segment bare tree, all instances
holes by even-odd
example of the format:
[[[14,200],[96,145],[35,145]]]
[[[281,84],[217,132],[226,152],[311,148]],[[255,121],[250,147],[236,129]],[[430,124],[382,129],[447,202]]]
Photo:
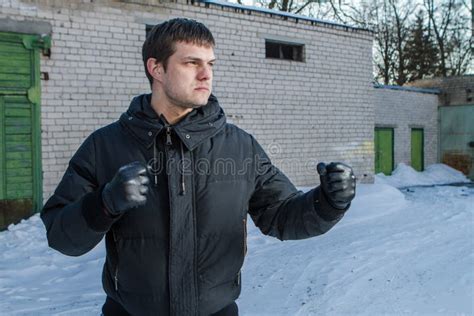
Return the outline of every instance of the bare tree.
[[[421,73],[423,77],[459,75],[469,72],[469,65],[472,58],[472,38],[469,34],[470,9],[467,0],[421,0],[417,1],[401,0],[361,0],[355,5],[351,1],[329,0],[336,20],[343,23],[351,23],[359,26],[372,28],[375,32],[375,46],[374,63],[376,67],[376,79],[386,83],[394,83],[402,85],[413,78],[418,77]],[[416,41],[413,37],[417,33],[413,31],[419,16],[422,17],[424,33],[421,41]],[[425,65],[414,65],[419,58],[424,59]],[[425,56],[430,56],[431,62],[427,61]],[[406,49],[409,43],[411,49]],[[436,42],[436,49],[432,46]]]
[[[312,15],[311,13],[320,9],[320,5],[328,0],[257,0],[256,3],[260,6],[280,11],[298,14]],[[242,0],[235,0],[240,1]]]
[[[405,5],[400,5],[399,0],[387,0],[391,8],[391,12],[394,20],[394,29],[396,33],[395,37],[396,51],[395,49],[396,55],[394,70],[395,72],[394,79],[398,85],[402,85],[407,81],[406,66],[407,61],[406,59],[405,48],[407,40],[409,34],[408,19],[413,10],[413,6]],[[414,2],[408,2],[412,4]]]
[[[373,57],[376,68],[376,78],[382,79],[384,84],[389,84],[392,76],[391,70],[393,67],[393,58],[396,48],[396,43],[393,30],[394,26],[389,10],[389,6],[385,3],[380,6],[375,6],[374,14],[374,18],[378,23],[375,24],[374,29],[376,33],[375,42],[375,49],[376,53]]]
[[[406,67],[408,62],[406,59],[405,48],[410,31],[410,18],[413,12],[419,5],[412,1],[400,0],[361,0],[357,5],[350,2],[339,0],[329,0],[335,18],[340,22],[345,23],[349,23],[364,27],[370,28],[375,31],[375,47],[374,64],[376,68],[376,78],[386,84],[395,82],[400,85],[404,84],[408,79]]]
[[[441,76],[445,77],[449,75],[459,75],[466,71],[469,60],[472,56],[470,48],[473,40],[468,36],[469,26],[469,17],[462,14],[463,7],[467,3],[457,0],[446,0],[442,1],[432,0],[423,0],[424,5],[438,46],[439,52],[440,63],[438,71]]]

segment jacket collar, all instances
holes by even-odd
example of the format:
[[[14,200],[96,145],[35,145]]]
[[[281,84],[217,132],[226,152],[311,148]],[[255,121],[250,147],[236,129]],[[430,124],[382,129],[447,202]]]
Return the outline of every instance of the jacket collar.
[[[127,128],[137,140],[148,148],[152,146],[154,140],[163,128],[170,126],[174,131],[188,150],[192,150],[204,141],[218,133],[224,126],[226,122],[225,114],[223,110],[219,105],[216,97],[211,94],[207,104],[202,107],[194,109],[181,120],[177,123],[173,125],[169,125],[163,118],[158,116],[151,106],[151,94],[145,94],[137,96],[133,99],[128,110],[122,114],[119,120],[121,124]]]

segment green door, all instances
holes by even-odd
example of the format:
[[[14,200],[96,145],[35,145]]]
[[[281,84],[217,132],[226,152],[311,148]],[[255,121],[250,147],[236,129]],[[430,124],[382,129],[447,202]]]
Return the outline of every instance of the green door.
[[[474,104],[466,104],[458,106],[444,106],[439,108],[440,120],[440,158],[441,162],[450,166],[462,172],[472,180],[474,181]]]
[[[424,138],[423,129],[417,128],[413,128],[411,131],[411,165],[415,170],[420,171],[424,171]]]
[[[386,175],[390,175],[394,168],[394,133],[393,128],[375,128],[374,138],[375,156],[375,173],[383,173]]]
[[[41,208],[42,201],[40,111],[39,47],[42,41],[39,36],[0,32],[0,230],[5,228],[10,224],[28,217]]]

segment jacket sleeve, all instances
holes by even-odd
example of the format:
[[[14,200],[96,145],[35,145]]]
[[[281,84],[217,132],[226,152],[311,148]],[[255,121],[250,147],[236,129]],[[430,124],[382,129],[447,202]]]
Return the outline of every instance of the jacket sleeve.
[[[103,210],[101,195],[103,187],[98,184],[96,178],[96,172],[94,134],[92,134],[83,143],[70,161],[67,169],[55,191],[44,206],[41,212],[41,218],[46,228],[48,243],[50,247],[70,256],[79,256],[94,248],[101,240],[116,219],[109,217]]]
[[[255,189],[249,202],[249,213],[257,227],[265,234],[275,237],[281,240],[294,240],[307,238],[323,234],[331,228],[343,217],[344,213],[350,206],[343,210],[335,209],[329,203],[319,186],[305,193],[298,191],[288,178],[272,164],[269,158],[255,139],[253,139],[256,161]]]

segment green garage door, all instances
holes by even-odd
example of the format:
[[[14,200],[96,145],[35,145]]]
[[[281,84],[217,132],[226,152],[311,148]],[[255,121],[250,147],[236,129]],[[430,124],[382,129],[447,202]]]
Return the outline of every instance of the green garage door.
[[[393,128],[375,128],[374,138],[375,156],[375,173],[383,173],[386,175],[390,175],[394,168],[394,133]]]
[[[40,36],[0,32],[0,230],[5,228],[11,223],[15,223],[37,211],[41,208],[42,200],[40,126],[40,89],[39,66],[39,49],[42,44]]]
[[[417,128],[413,128],[411,131],[411,165],[415,170],[420,171],[424,171],[424,138],[423,129]]]

